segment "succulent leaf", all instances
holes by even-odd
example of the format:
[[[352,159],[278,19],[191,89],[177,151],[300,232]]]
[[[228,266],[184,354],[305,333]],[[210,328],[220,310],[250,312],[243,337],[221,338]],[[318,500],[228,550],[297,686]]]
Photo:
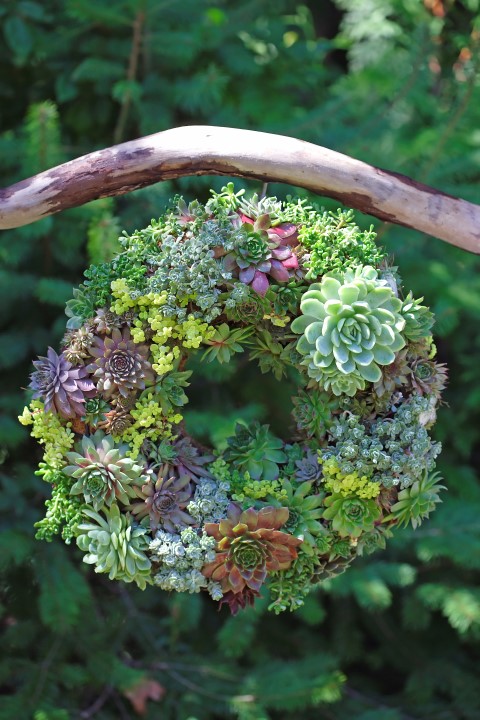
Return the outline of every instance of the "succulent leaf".
[[[229,362],[233,354],[243,352],[243,348],[240,343],[248,338],[254,331],[254,327],[231,329],[225,322],[216,329],[215,334],[204,343],[210,346],[205,352],[202,359],[211,362],[216,359],[220,364]]]

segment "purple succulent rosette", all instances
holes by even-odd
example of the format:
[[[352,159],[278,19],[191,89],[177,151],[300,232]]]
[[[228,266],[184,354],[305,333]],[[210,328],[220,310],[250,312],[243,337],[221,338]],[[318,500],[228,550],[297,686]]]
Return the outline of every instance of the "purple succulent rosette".
[[[95,385],[89,376],[87,368],[83,366],[73,367],[63,354],[58,355],[52,348],[48,348],[47,357],[41,357],[33,363],[36,369],[31,378],[31,387],[34,391],[33,398],[43,398],[45,406],[45,410],[57,413],[64,418],[72,418],[83,414],[86,399],[96,394]]]
[[[272,197],[245,197],[230,184],[205,203],[180,201],[149,227],[122,238],[122,251],[101,269],[91,268],[67,305],[67,329],[58,354],[51,348],[33,364],[31,401],[20,418],[45,450],[38,472],[53,487],[45,518],[37,523],[37,537],[49,540],[59,531],[67,543],[74,540],[96,572],[144,588],[151,585],[170,592],[205,592],[234,614],[268,591],[273,612],[297,609],[317,584],[346,570],[356,557],[384,548],[394,529],[410,524],[415,529],[434,510],[443,487],[434,466],[441,446],[429,436],[447,379],[446,366],[436,361],[432,335],[433,315],[421,300],[403,292],[399,274],[376,244],[374,230],[360,231],[350,211],[324,212],[301,200],[284,203]],[[232,435],[217,447],[204,447],[186,431],[190,355],[201,353],[201,362],[221,364],[244,352],[279,381],[286,376],[297,378],[291,420],[283,438],[274,436],[267,424],[238,422]]]

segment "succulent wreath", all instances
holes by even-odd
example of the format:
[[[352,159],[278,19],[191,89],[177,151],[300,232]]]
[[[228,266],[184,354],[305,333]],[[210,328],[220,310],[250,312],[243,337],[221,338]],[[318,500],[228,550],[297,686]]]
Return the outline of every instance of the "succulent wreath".
[[[273,612],[299,608],[312,587],[344,571],[356,557],[384,547],[394,527],[419,525],[439,503],[440,479],[434,468],[441,446],[429,437],[447,375],[445,366],[435,362],[431,311],[403,290],[397,271],[376,244],[374,230],[360,231],[350,211],[322,212],[300,200],[283,203],[272,197],[245,197],[230,183],[204,204],[176,198],[169,211],[146,228],[121,238],[122,251],[110,262],[91,267],[66,307],[67,329],[59,354],[52,348],[35,362],[31,380],[32,400],[19,419],[45,448],[38,474],[53,487],[44,518],[37,523],[37,537],[48,540],[60,532],[66,543],[75,539],[87,563],[111,579],[178,592],[206,592],[235,613],[267,590]],[[189,355],[201,353],[203,362],[225,363],[246,348],[263,373],[294,380],[291,438],[275,438],[267,425],[239,423],[223,449],[207,449],[186,433],[182,413],[190,378]]]

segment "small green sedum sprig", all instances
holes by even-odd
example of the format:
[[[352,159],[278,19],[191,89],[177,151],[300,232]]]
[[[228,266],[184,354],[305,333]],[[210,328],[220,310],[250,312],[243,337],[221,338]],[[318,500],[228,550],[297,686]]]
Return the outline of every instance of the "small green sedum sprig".
[[[217,360],[220,364],[229,362],[233,354],[243,352],[244,347],[240,344],[253,334],[255,328],[251,327],[231,329],[227,323],[222,323],[217,329],[214,335],[204,343],[210,347],[204,352],[202,359],[210,362]]]

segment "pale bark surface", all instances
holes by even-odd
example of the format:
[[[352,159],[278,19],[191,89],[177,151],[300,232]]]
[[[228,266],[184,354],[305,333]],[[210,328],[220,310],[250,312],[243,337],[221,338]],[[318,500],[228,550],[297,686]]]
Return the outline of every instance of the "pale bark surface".
[[[165,180],[190,175],[225,175],[288,183],[337,200],[346,205],[384,220],[418,230],[474,253],[480,253],[480,206],[448,195],[404,176],[385,171],[331,150],[290,137],[240,129],[204,126],[188,126],[168,130],[86,155],[25,180],[0,191],[0,229],[19,227],[66,209],[78,206],[101,197],[120,195]]]

